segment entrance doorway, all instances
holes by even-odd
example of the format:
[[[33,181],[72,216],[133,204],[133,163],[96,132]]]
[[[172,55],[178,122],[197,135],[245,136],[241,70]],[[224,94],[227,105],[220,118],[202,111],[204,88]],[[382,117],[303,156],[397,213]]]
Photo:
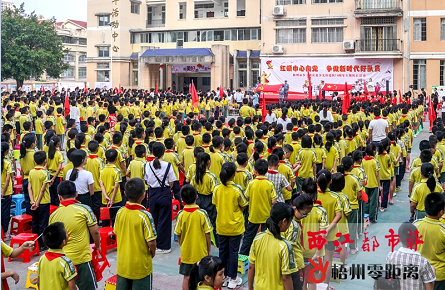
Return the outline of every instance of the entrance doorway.
[[[179,91],[183,91],[185,93],[189,93],[190,84],[193,82],[197,90],[206,91],[211,89],[210,86],[211,81],[210,74],[204,73],[192,73],[188,74],[176,73],[177,74],[172,74],[172,83],[173,81],[176,85],[176,89]]]

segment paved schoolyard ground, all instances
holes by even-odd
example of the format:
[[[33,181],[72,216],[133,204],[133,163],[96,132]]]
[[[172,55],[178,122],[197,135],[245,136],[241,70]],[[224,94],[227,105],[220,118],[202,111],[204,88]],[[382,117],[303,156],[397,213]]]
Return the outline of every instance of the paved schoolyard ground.
[[[378,264],[384,267],[386,256],[390,250],[388,244],[388,240],[384,236],[389,234],[389,229],[393,229],[397,235],[397,230],[401,223],[409,220],[409,201],[407,196],[408,190],[408,174],[406,174],[405,179],[402,183],[402,191],[398,192],[394,200],[394,205],[390,205],[387,211],[383,213],[379,213],[378,223],[371,225],[367,230],[371,252],[365,252],[361,250],[355,256],[349,255],[347,261],[348,265],[359,264],[365,264],[365,279],[353,279],[349,274],[347,279],[339,283],[331,281],[331,286],[338,290],[372,289],[373,284],[373,280],[368,274],[368,267],[374,267],[373,264]],[[154,289],[166,290],[181,289],[182,280],[182,276],[178,274],[178,259],[180,255],[180,251],[178,243],[172,242],[172,252],[167,255],[158,255],[153,259],[154,279]],[[11,290],[21,290],[25,289],[25,283],[27,272],[27,266],[38,261],[38,256],[33,256],[30,264],[23,264],[20,258],[8,263],[5,258],[5,264],[6,270],[14,270],[20,274],[20,281],[17,285],[13,285],[12,279],[8,279]],[[111,265],[104,273],[104,278],[99,284],[99,289],[104,289],[104,281],[108,278],[116,274],[116,250],[108,252],[107,257]],[[413,159],[419,155],[418,145],[420,140],[427,139],[429,134],[427,129],[424,129],[414,141],[413,146],[413,151],[411,159]],[[247,289],[247,274],[242,276],[243,280],[243,285],[238,289]],[[372,252],[373,236],[376,236],[379,246]],[[218,255],[218,249],[212,246],[212,254]],[[362,236],[359,245],[360,247],[363,243],[364,236]]]

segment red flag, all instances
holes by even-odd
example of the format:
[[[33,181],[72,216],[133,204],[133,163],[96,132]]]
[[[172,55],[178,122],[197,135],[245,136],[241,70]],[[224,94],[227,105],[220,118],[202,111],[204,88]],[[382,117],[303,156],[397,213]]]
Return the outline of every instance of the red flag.
[[[369,95],[369,93],[366,82],[364,82],[364,88],[365,96],[368,97]]]
[[[433,123],[435,121],[436,117],[434,113],[435,108],[434,107],[432,103],[431,96],[428,96],[428,115],[430,123],[430,127],[429,131],[433,130],[432,129]]]
[[[156,82],[155,90],[155,94],[158,94],[158,86]]]
[[[267,113],[266,104],[265,100],[265,96],[263,92],[262,105],[262,120],[264,123]]]
[[[190,90],[192,97],[192,104],[194,107],[198,107],[199,105],[199,98],[195,87],[193,81],[192,81],[191,85]]]
[[[222,86],[220,86],[220,90],[219,95],[220,93],[220,98],[222,99],[224,95],[224,91]]]
[[[311,80],[310,73],[308,70],[308,83],[309,89],[308,87],[309,93],[309,99],[312,99],[312,85]]]
[[[67,117],[67,116],[70,112],[69,96],[68,92],[66,92],[64,107],[65,109],[65,117]]]
[[[42,87],[42,92],[45,93],[45,89],[43,84]]]
[[[322,90],[320,85],[319,88],[319,98],[322,98]]]
[[[84,87],[84,91],[86,94],[87,90],[87,84],[85,81]]]
[[[398,98],[398,104],[401,104],[403,102],[402,97],[401,91],[399,88],[398,95],[399,93]]]
[[[345,89],[343,99],[342,108],[342,112],[343,114],[347,114],[348,109],[350,104],[350,99],[349,92],[347,88],[347,81],[345,84]]]

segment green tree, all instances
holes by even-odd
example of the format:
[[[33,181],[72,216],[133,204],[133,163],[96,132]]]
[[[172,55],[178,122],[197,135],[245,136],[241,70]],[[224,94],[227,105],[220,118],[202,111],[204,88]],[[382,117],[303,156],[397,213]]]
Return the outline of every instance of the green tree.
[[[24,80],[34,77],[37,81],[45,71],[49,77],[58,78],[62,72],[70,66],[63,61],[63,55],[69,51],[65,49],[64,50],[61,39],[57,37],[55,26],[55,19],[47,20],[39,20],[34,11],[25,17],[24,3],[22,3],[19,8],[7,9],[1,12],[1,80],[12,78],[16,80],[17,84],[17,88],[22,87]]]

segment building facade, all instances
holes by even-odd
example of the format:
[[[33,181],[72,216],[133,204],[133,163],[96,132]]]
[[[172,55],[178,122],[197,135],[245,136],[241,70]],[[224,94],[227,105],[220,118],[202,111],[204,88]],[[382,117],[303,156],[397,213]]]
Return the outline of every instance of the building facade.
[[[14,5],[14,3],[13,2],[5,1],[1,1],[1,11],[2,11],[6,9],[13,9]]]

